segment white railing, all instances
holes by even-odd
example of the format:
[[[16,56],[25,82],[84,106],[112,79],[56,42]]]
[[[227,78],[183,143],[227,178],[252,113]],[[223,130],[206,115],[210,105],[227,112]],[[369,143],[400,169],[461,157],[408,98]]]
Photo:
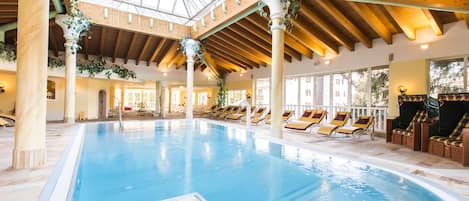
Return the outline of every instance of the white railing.
[[[387,107],[369,107],[371,108],[366,107],[346,106],[338,106],[316,105],[284,105],[285,110],[293,110],[294,112],[293,118],[298,118],[302,115],[303,111],[311,109],[322,109],[326,110],[328,114],[326,118],[327,121],[331,121],[333,119],[336,112],[345,111],[349,111],[351,114],[351,121],[348,122],[351,124],[357,120],[359,116],[366,115],[373,115],[375,119],[375,130],[381,132],[385,132],[386,128]],[[267,104],[257,104],[256,107],[264,107],[268,108],[270,106]]]

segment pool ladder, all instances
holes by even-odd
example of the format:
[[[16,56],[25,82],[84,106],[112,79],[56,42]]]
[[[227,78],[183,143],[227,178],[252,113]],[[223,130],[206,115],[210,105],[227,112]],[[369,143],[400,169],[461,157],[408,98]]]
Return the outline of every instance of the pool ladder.
[[[118,109],[119,123],[119,129],[122,130],[123,130],[122,114],[122,110],[121,103],[118,97],[115,97],[115,98],[117,101],[118,105]]]

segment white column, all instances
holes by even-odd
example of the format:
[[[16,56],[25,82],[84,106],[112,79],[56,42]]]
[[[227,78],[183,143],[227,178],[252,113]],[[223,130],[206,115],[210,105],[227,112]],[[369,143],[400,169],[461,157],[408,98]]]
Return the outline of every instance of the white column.
[[[64,37],[66,41],[64,45],[65,47],[65,78],[66,82],[65,91],[64,117],[65,123],[71,124],[75,123],[75,98],[76,76],[76,56],[78,47],[77,43],[79,39],[81,33],[85,27],[79,26],[70,26],[70,23],[74,23],[74,21],[80,20],[76,17],[71,17],[67,15],[57,15],[55,20],[57,24],[61,27],[64,33]]]
[[[194,69],[195,57],[198,53],[200,49],[200,42],[192,39],[182,39],[181,43],[184,49],[184,53],[187,58],[187,62],[186,60],[187,65],[186,94],[185,106],[186,112],[186,119],[192,119],[193,117],[193,103],[192,99],[193,87],[193,79]]]
[[[166,102],[167,85],[166,81],[161,81],[160,84],[161,89],[160,92],[160,116],[163,118],[167,117],[166,116],[166,107],[165,107],[167,103]]]
[[[265,0],[264,2],[268,5],[270,12],[270,16],[272,23],[271,27],[272,37],[272,59],[271,82],[271,118],[272,122],[271,127],[271,135],[279,138],[283,138],[283,132],[282,117],[284,101],[284,82],[283,78],[284,74],[284,34],[285,28],[284,21],[284,17],[286,13],[286,8],[284,8],[280,0]]]
[[[48,45],[49,21],[48,17],[49,13],[49,0],[38,0],[33,3],[28,0],[18,0],[18,27],[17,58],[17,71],[16,116],[15,141],[12,156],[12,168],[16,169],[29,168],[38,168],[43,166],[46,161],[46,111],[47,69]]]

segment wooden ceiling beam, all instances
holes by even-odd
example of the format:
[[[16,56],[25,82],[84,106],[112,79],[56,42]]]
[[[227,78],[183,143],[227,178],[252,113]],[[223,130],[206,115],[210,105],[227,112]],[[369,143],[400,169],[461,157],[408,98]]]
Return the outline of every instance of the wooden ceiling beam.
[[[126,52],[125,61],[124,59],[124,64],[127,64],[131,53],[132,53],[134,44],[137,37],[137,33],[135,31],[132,36],[132,38],[128,48]]]
[[[205,58],[204,62],[210,70],[216,77],[221,78],[223,76],[222,72],[219,71],[219,69],[217,69],[217,62],[212,58],[211,54],[204,50],[203,55],[204,53],[204,58]]]
[[[239,21],[238,24],[244,28],[251,31],[256,30],[256,27],[261,30],[265,32],[263,33],[268,35],[266,38],[270,41],[268,41],[271,45],[272,41],[271,35],[267,33],[266,29],[268,29],[268,20],[262,17],[257,13],[255,13],[245,18],[247,20],[245,21]],[[299,52],[307,57],[311,59],[313,58],[313,54],[312,50],[311,50],[298,41],[296,40],[292,37],[290,32],[285,32],[285,44],[290,47]],[[256,35],[260,35],[259,33],[255,32]],[[255,25],[254,26],[253,28],[251,24]]]
[[[255,59],[257,60],[253,60],[249,57],[244,55],[237,51],[233,51],[233,50],[225,46],[219,45],[216,41],[210,40],[208,41],[210,42],[206,44],[210,47],[212,47],[218,51],[223,52],[224,52],[247,63],[251,64],[251,66],[259,68],[259,65],[266,64],[261,61],[262,60]]]
[[[249,39],[248,40],[249,37],[246,38],[244,33],[240,32],[239,33],[234,31],[229,27],[226,28],[228,29],[223,30],[224,33],[229,35],[233,38],[236,38],[238,35],[238,41],[243,44],[249,47],[253,48],[257,50],[261,53],[269,57],[271,57],[272,56],[271,45],[267,45],[267,47],[264,46],[264,47],[253,42]],[[287,62],[291,63],[292,59],[291,56],[288,55],[284,53],[284,58]]]
[[[249,54],[260,59],[261,60],[266,63],[271,64],[271,58],[267,55],[258,51],[257,49],[247,46],[240,42],[238,40],[235,36],[231,36],[227,34],[226,34],[222,31],[214,35],[221,37],[218,39],[220,39],[226,43],[239,48],[241,50],[246,54]]]
[[[404,16],[405,16],[402,9],[398,7],[389,6],[385,6],[386,11],[389,13],[394,20],[399,26],[402,30],[409,40],[415,40],[416,38],[416,30],[412,26],[407,20]]]
[[[243,63],[231,58],[230,57],[216,51],[211,51],[211,54],[216,56],[219,57],[220,57],[228,61],[229,61],[234,64],[245,70],[252,67],[247,66],[249,65],[243,64]]]
[[[210,37],[209,40],[214,42],[215,43],[220,47],[225,47],[223,48],[229,49],[234,52],[237,52],[242,55],[246,58],[250,60],[265,66],[266,64],[266,62],[265,62],[258,57],[257,57],[250,52],[235,45],[230,44],[232,43],[227,43],[224,39],[220,37],[215,34]]]
[[[266,42],[261,38],[258,36],[251,33],[247,30],[244,29],[244,28],[237,24],[233,24],[228,27],[227,28],[246,39],[271,53],[272,45],[271,43],[267,42]],[[285,46],[285,54],[298,60],[301,60],[301,54],[299,53],[287,46]]]
[[[231,72],[237,72],[242,71],[242,68],[239,66],[221,57],[217,56],[217,55],[212,53],[212,57],[217,61],[217,65],[220,67],[224,68],[230,71]]]
[[[141,50],[138,57],[137,57],[136,61],[136,65],[139,65],[140,60],[142,60],[145,53],[149,47],[151,43],[153,37],[149,35],[148,35],[143,48]]]
[[[104,50],[106,35],[106,27],[102,26],[104,27],[101,27],[100,42],[99,50],[99,54],[104,56]]]
[[[154,60],[155,62],[156,57],[160,54],[162,49],[165,45],[167,41],[167,39],[166,38],[162,38],[159,42],[157,46],[154,50],[152,55],[148,61],[147,62],[147,66],[151,66],[150,65]],[[156,65],[158,65],[157,63]]]
[[[120,48],[120,45],[122,41],[122,36],[123,34],[121,30],[119,30],[118,33],[117,38],[115,43],[115,47],[114,48],[112,58],[112,62],[115,63],[117,54],[117,52]]]
[[[437,36],[443,35],[443,24],[436,14],[436,11],[434,11],[426,9],[422,9],[422,11],[427,19],[429,24],[430,25]]]
[[[157,68],[159,64],[164,64],[168,65],[169,62],[175,57],[176,57],[179,52],[178,53],[179,41],[177,40],[173,40],[170,45],[169,49],[165,52],[162,54],[164,55],[160,61],[156,61],[157,63]],[[169,40],[168,42],[170,42]]]
[[[372,43],[371,39],[367,36],[355,25],[340,11],[328,0],[317,0],[316,3],[322,7],[325,11],[335,19],[347,30],[357,39],[364,44],[365,44],[366,47],[370,48],[372,47]]]
[[[358,14],[387,44],[392,44],[392,34],[384,24],[374,12],[367,4],[359,3],[349,2],[349,4],[354,11]]]
[[[225,53],[222,55],[224,55],[231,58],[236,60],[237,61],[242,63],[247,66],[251,69],[255,67],[259,67],[259,65],[258,64],[247,59],[239,55],[224,49],[220,48],[209,43],[207,43],[206,47],[212,52],[216,52]]]
[[[300,12],[302,14],[311,21],[318,26],[328,34],[335,40],[345,47],[351,51],[355,50],[354,49],[354,43],[346,38],[345,38],[343,34],[339,33],[339,31],[334,27],[324,20],[313,11],[307,6],[303,3],[301,7]]]
[[[389,5],[393,6],[412,7],[421,8],[451,12],[464,12],[469,14],[469,5],[466,0],[347,0],[350,1],[378,4]]]
[[[83,50],[85,55],[85,59],[88,60],[89,58],[89,52],[88,54],[89,46],[89,40],[85,35],[82,39],[84,45]]]
[[[171,59],[167,64],[167,68],[169,68],[176,63],[177,63],[178,59],[179,61],[181,57],[182,57],[184,56],[180,53],[177,53],[176,56]]]
[[[468,28],[469,28],[469,14],[465,14],[464,17],[464,19]]]

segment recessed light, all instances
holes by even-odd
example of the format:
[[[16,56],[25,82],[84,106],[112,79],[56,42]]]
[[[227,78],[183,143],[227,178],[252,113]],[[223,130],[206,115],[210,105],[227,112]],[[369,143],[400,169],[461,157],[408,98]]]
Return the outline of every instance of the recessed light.
[[[243,77],[243,73],[242,74],[241,72],[240,77]]]
[[[167,76],[167,75],[166,71],[164,74],[163,72],[163,76]]]
[[[429,48],[429,44],[422,44],[421,46],[420,44],[420,49],[425,50]]]
[[[330,63],[330,60],[326,60],[324,63],[327,65],[331,64]]]

